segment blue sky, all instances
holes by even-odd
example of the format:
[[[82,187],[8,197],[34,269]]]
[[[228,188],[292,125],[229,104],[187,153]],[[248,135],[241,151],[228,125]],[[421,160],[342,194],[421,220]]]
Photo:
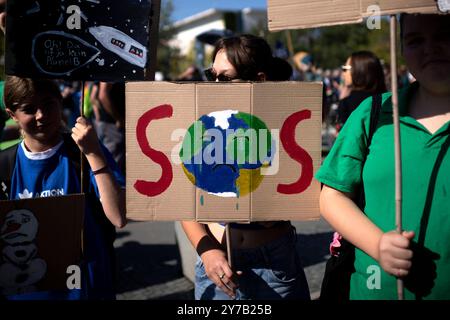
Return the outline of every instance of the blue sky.
[[[172,17],[172,21],[176,21],[189,16],[211,8],[228,9],[240,9],[248,7],[255,8],[267,8],[267,0],[172,0],[174,5],[174,11]],[[166,0],[162,0],[163,3]]]

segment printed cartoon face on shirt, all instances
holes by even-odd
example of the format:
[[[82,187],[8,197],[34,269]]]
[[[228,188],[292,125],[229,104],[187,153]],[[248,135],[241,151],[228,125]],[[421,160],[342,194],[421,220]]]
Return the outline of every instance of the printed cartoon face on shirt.
[[[184,139],[180,155],[183,170],[190,181],[198,187],[212,194],[223,197],[238,197],[247,195],[256,189],[263,179],[261,168],[269,165],[274,153],[271,134],[265,123],[255,116],[247,113],[231,110],[224,110],[204,115],[190,127]]]
[[[15,244],[25,242],[29,242],[33,241],[36,236],[38,229],[38,222],[36,218],[32,212],[25,209],[19,210],[14,210],[10,212],[6,215],[5,221],[0,230],[0,236],[6,243],[11,244]]]

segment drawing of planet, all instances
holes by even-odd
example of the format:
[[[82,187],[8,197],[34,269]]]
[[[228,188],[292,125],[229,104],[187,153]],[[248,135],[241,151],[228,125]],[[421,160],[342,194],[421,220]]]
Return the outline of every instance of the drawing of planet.
[[[275,150],[270,131],[264,122],[254,115],[234,110],[223,110],[202,116],[190,126],[184,138],[180,152],[180,156],[184,172],[190,181],[199,188],[211,194],[222,197],[238,197],[245,196],[257,189],[264,177],[261,173],[261,169],[269,166]]]

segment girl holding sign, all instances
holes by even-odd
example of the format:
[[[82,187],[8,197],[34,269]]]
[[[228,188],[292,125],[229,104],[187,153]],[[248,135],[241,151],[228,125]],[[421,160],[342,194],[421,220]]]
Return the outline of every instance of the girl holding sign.
[[[198,300],[257,299],[310,299],[309,291],[306,279],[296,248],[296,235],[295,228],[287,221],[278,221],[262,223],[238,224],[233,222],[230,226],[231,231],[232,255],[234,263],[233,270],[227,260],[224,224],[215,223],[205,224],[184,221],[182,225],[189,239],[199,255],[196,265],[195,298]],[[213,53],[213,66],[204,72],[209,81],[243,81],[288,80],[293,70],[288,63],[272,56],[271,48],[264,39],[249,35],[238,36],[219,40]]]
[[[356,246],[354,267],[356,271],[351,277],[350,290],[350,299],[397,299],[396,277],[404,278],[405,299],[450,299],[450,248],[447,241],[450,234],[450,199],[448,191],[450,187],[450,135],[450,15],[403,15],[401,19],[403,55],[407,66],[417,81],[399,92],[399,105],[403,176],[403,227],[406,231],[399,235],[395,230],[395,198],[394,147],[391,93],[383,94],[377,124],[370,143],[368,137],[371,114],[372,98],[365,100],[350,116],[323,165],[315,177],[324,184],[320,200],[322,216],[341,234]],[[362,185],[365,196],[365,206],[362,212],[355,203]]]

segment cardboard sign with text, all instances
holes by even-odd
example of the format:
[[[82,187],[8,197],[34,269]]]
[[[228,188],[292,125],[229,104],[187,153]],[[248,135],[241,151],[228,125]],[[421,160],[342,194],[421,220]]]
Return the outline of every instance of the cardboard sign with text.
[[[81,261],[81,234],[84,212],[84,195],[69,195],[71,196],[50,197],[5,201],[0,201],[0,250],[2,254],[0,260],[0,294],[5,296],[28,293],[37,291],[60,290],[67,289],[67,280],[70,275],[71,266],[78,266]]]
[[[156,60],[156,52],[160,6],[160,0],[113,0],[91,1],[67,0],[7,0],[6,59],[6,74],[24,77],[57,78],[76,80],[125,81],[152,79]]]
[[[321,163],[321,135],[322,83],[284,82],[244,83],[191,83],[137,82],[127,83],[126,92],[127,114],[126,125],[127,177],[127,218],[135,220],[168,220],[233,221],[305,220],[318,218],[320,184],[312,178]]]
[[[268,0],[268,23],[270,31],[289,29],[301,29],[361,22],[364,17],[372,16],[375,13],[381,15],[385,15],[401,13],[433,13],[444,12],[449,9],[448,6],[443,4],[447,1],[424,0],[332,0]]]

